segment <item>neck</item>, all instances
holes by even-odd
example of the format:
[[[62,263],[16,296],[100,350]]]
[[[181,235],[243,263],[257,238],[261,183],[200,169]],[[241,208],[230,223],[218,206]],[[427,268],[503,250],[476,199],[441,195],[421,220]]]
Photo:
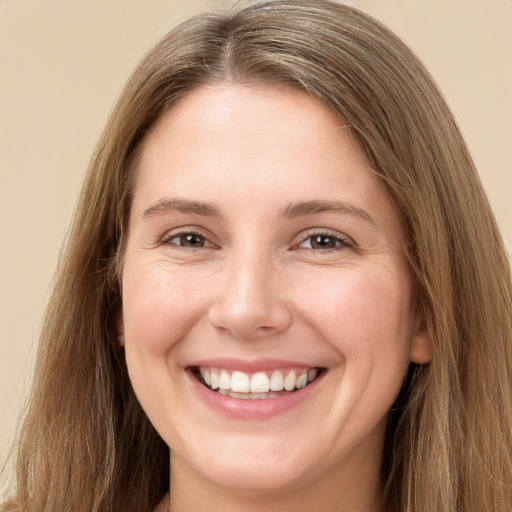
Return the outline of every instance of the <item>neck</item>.
[[[326,477],[316,480],[304,480],[287,488],[272,491],[231,489],[221,487],[206,479],[191,468],[183,460],[172,454],[171,459],[171,512],[186,512],[192,510],[200,510],[204,512],[262,512],[309,512],[313,510],[322,510],[322,512],[382,512],[380,476],[378,471],[368,471],[366,464],[361,465],[362,471],[353,471],[354,465],[349,465],[352,470],[349,474],[342,470],[334,470]]]

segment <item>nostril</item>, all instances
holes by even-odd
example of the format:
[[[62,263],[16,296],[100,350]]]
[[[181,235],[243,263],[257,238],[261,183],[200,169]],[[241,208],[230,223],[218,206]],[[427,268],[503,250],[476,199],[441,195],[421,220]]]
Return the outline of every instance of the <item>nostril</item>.
[[[287,329],[291,322],[291,315],[287,311],[270,313],[267,315],[259,315],[252,312],[239,312],[231,314],[220,314],[213,312],[209,317],[209,321],[212,326],[222,332],[244,340],[255,340],[280,333]]]

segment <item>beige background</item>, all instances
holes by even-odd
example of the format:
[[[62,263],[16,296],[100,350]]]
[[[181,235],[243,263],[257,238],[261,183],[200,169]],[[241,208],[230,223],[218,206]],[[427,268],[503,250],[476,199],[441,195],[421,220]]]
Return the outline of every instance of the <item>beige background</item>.
[[[16,419],[29,386],[39,324],[53,273],[87,163],[105,120],[126,78],[142,54],[177,21],[205,5],[226,5],[226,1],[178,0],[59,0],[0,0],[0,461],[4,459],[15,431]],[[353,0],[348,2],[382,20],[406,40],[427,65],[445,93],[473,152],[510,249],[512,234],[512,0]]]

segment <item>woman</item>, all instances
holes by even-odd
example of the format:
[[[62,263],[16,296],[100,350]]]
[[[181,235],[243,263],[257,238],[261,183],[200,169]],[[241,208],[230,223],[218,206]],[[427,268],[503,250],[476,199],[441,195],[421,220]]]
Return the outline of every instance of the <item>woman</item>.
[[[451,115],[431,78],[403,43],[375,21],[353,9],[322,1],[275,1],[250,5],[227,14],[206,14],[187,21],[164,38],[137,68],[118,102],[94,156],[46,318],[30,409],[22,431],[16,488],[5,510],[239,510],[503,511],[511,509],[512,332],[510,267],[499,233],[469,155]]]

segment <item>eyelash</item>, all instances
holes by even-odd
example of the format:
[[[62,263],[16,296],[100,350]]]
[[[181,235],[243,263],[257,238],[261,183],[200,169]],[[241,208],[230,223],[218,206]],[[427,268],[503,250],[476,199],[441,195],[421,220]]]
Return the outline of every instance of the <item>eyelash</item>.
[[[355,243],[349,238],[324,229],[319,229],[312,232],[308,233],[306,237],[298,244],[292,248],[310,252],[320,252],[324,253],[346,249],[355,248]],[[218,249],[219,247],[208,239],[207,237],[200,232],[190,229],[185,229],[181,231],[171,233],[162,239],[162,244],[170,245],[181,249],[190,250],[208,248]],[[335,245],[333,247],[317,248],[313,247],[315,237],[319,243],[321,238],[333,241]],[[196,241],[209,244],[196,247],[183,245],[184,240],[181,237],[196,237]],[[309,241],[309,247],[300,247],[304,244]],[[178,243],[172,241],[176,239],[180,239]]]

